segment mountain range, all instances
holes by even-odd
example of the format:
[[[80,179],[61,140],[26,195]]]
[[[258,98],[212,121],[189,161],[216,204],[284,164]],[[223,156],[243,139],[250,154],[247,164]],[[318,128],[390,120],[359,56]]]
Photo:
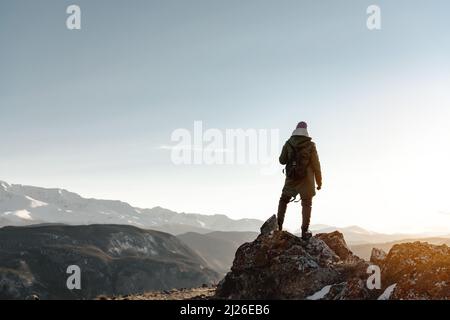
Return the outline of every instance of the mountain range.
[[[179,213],[159,207],[148,209],[137,208],[121,201],[108,200],[86,199],[75,193],[60,189],[51,189],[13,184],[13,185],[0,181],[0,226],[23,226],[37,224],[61,224],[78,225],[101,224],[111,224],[130,225],[145,229],[149,229],[167,232],[175,235],[188,232],[207,233],[214,231],[258,231],[262,221],[254,219],[245,219],[233,220],[224,215],[208,215]]]
[[[234,220],[224,215],[210,215],[187,213],[180,213],[160,207],[146,209],[134,207],[125,202],[114,200],[101,200],[84,198],[77,194],[63,189],[54,188],[52,189],[8,183],[0,181],[0,226],[23,226],[39,224],[65,224],[72,225],[111,224],[130,225],[145,229],[150,229],[169,233],[175,235],[180,235],[191,232],[202,234],[208,234],[215,231],[230,232],[250,232],[250,238],[254,232],[258,232],[263,221],[255,219],[244,219]],[[369,231],[358,226],[340,227],[319,224],[310,226],[313,233],[326,233],[337,231],[343,233],[349,245],[356,245],[372,243],[383,243],[408,239],[418,239],[436,236],[450,238],[450,235],[426,234],[386,234]]]

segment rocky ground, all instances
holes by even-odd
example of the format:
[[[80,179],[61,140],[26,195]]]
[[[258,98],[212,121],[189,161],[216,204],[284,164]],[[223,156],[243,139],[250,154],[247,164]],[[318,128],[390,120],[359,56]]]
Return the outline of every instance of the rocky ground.
[[[100,300],[200,300],[211,299],[215,296],[216,286],[210,287],[205,287],[195,288],[189,289],[185,288],[181,289],[176,289],[165,291],[161,291],[149,292],[138,295],[130,295],[113,297],[101,296],[97,298]]]

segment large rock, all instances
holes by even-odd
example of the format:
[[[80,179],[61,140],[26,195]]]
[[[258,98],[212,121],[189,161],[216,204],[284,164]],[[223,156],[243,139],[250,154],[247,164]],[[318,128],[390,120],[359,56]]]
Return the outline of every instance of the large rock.
[[[274,231],[278,230],[278,223],[276,215],[273,215],[261,226],[260,230],[261,234],[266,235],[267,235],[273,232]]]
[[[274,231],[270,233],[263,233],[253,242],[244,244],[237,250],[231,271],[226,276],[219,284],[216,293],[216,298],[235,299],[304,299],[309,297],[315,299],[325,299],[366,298],[372,294],[363,286],[366,276],[367,263],[349,253],[342,235],[335,234],[327,238],[334,250],[321,239],[326,236],[313,237],[307,242],[285,231]],[[345,255],[346,259],[341,258],[335,251]],[[330,292],[326,292],[329,286]]]
[[[450,248],[446,245],[437,246],[421,242],[396,244],[390,251],[386,258],[380,261],[380,265],[382,273],[382,281],[384,289],[395,284],[395,286],[389,299],[450,299]]]
[[[375,248],[373,248],[371,253],[370,262],[376,265],[381,265],[387,256],[387,253],[381,249]]]
[[[332,285],[328,293],[322,298],[328,300],[358,300],[373,299],[375,291],[371,291],[367,289],[366,282],[361,278],[352,278],[349,280],[338,284]]]
[[[349,248],[345,242],[343,234],[338,231],[335,231],[330,233],[321,233],[316,235],[316,239],[317,238],[325,242],[331,250],[333,250],[343,262],[354,263],[358,263],[361,259],[355,255],[353,253]]]

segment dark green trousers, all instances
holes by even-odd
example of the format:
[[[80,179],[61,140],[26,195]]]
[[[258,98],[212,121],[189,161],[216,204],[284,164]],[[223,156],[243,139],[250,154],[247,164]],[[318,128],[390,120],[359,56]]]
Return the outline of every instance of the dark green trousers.
[[[301,228],[304,233],[308,230],[310,223],[312,207],[312,199],[311,198],[307,199],[301,199],[302,211],[302,224]],[[280,198],[278,208],[278,212],[277,214],[279,230],[282,230],[282,228],[288,203],[291,201],[292,197],[283,193]]]

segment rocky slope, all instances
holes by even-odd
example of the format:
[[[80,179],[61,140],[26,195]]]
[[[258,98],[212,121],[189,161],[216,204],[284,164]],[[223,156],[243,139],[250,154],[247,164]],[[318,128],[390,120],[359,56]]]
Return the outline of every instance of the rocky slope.
[[[155,290],[168,290],[180,287],[196,287],[206,283],[216,283],[219,279],[219,274],[209,269],[205,261],[186,245],[174,236],[160,232],[139,229],[131,226],[109,225],[92,225],[88,226],[50,226],[28,227],[7,227],[0,229],[0,299],[24,299],[36,295],[43,299],[91,299],[101,295],[122,295]],[[69,276],[66,272],[69,265],[78,265],[81,270],[81,290],[69,290],[66,285],[66,281]]]

